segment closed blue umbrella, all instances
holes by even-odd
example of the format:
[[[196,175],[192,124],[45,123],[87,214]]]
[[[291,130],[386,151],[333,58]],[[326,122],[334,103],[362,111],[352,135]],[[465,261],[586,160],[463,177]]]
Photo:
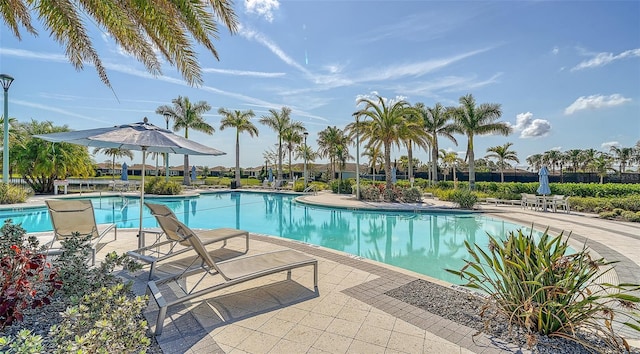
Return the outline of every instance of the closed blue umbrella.
[[[194,166],[192,166],[191,171],[191,179],[192,181],[196,180],[197,176],[196,171],[196,167]]]
[[[396,183],[397,179],[397,175],[396,168],[394,167],[392,167],[391,173],[391,177],[392,183]]]
[[[539,186],[537,189],[537,193],[543,195],[550,195],[551,193],[549,183],[549,177],[548,179],[549,173],[547,167],[543,165],[538,174],[539,174]]]
[[[268,180],[269,182],[273,182],[273,172],[271,166],[268,170]]]
[[[128,167],[126,163],[123,163],[121,169],[121,180],[123,181],[127,181],[128,179]]]

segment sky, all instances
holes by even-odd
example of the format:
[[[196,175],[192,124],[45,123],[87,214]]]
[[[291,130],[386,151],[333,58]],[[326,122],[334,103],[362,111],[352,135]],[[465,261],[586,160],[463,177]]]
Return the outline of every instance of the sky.
[[[611,146],[630,147],[640,140],[640,1],[317,1],[239,0],[233,4],[239,20],[239,32],[233,35],[221,25],[219,39],[214,41],[220,60],[196,46],[205,84],[190,88],[175,69],[163,61],[162,76],[152,77],[143,66],[117,46],[109,36],[95,28],[91,33],[93,42],[106,67],[113,90],[104,85],[91,65],[77,72],[64,56],[64,50],[34,18],[39,37],[22,30],[22,41],[15,38],[5,25],[0,27],[0,72],[16,78],[9,90],[9,116],[21,121],[48,121],[77,130],[143,121],[143,117],[164,128],[166,120],[154,111],[179,96],[208,103],[213,107],[203,118],[217,130],[211,136],[190,130],[189,138],[228,153],[224,156],[210,157],[191,156],[191,163],[210,166],[235,166],[235,129],[220,130],[219,108],[255,111],[259,136],[240,135],[241,167],[263,166],[263,153],[277,144],[277,134],[257,121],[271,109],[292,108],[291,120],[303,122],[309,133],[307,144],[316,149],[318,132],[331,125],[340,128],[353,121],[352,113],[363,107],[356,105],[358,98],[379,95],[390,99],[401,98],[413,104],[456,106],[460,97],[472,93],[478,103],[500,103],[503,121],[515,128],[509,136],[477,136],[474,141],[476,158],[485,157],[487,148],[511,142],[521,161],[518,166],[525,167],[527,156],[551,150],[589,149],[608,151]],[[440,137],[440,148],[458,152],[463,159],[467,137],[456,135],[458,146]],[[405,148],[393,148],[392,159],[408,154]],[[427,163],[428,154],[420,149],[413,156]],[[170,165],[182,165],[182,155],[170,157]],[[95,162],[104,162],[109,157],[98,155]],[[141,163],[139,153],[132,163]]]

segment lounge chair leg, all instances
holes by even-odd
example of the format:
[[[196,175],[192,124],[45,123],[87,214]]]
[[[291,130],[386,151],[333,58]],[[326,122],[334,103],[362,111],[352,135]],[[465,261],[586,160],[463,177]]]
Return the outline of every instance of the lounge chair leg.
[[[292,272],[293,271],[289,270],[287,272],[287,280],[291,280],[291,276]]]
[[[316,263],[312,266],[314,266],[314,289],[317,293],[318,289],[318,264]]]
[[[157,336],[161,335],[163,330],[163,323],[166,316],[167,308],[166,306],[159,308],[159,311],[157,319],[156,326],[154,333]]]

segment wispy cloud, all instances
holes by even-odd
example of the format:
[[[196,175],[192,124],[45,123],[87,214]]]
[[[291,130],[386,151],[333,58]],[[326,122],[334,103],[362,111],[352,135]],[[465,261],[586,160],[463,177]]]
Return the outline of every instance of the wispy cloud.
[[[607,107],[617,106],[631,101],[631,98],[626,98],[619,94],[613,94],[608,96],[600,95],[582,96],[565,109],[564,114],[566,115],[570,115],[581,110],[592,109],[598,109],[602,108]]]
[[[550,132],[552,127],[548,120],[540,119],[533,119],[533,113],[529,112],[521,113],[516,116],[516,125],[511,125],[515,132],[520,132],[520,138],[535,138],[547,136]]]
[[[68,59],[64,55],[55,53],[37,52],[30,51],[18,49],[8,48],[4,48],[0,47],[0,55],[5,56],[9,56],[26,59],[33,59],[46,61],[53,62],[63,62],[68,63]]]
[[[232,70],[222,69],[208,68],[204,68],[201,70],[205,73],[212,73],[228,75],[237,76],[245,76],[265,78],[273,78],[282,77],[287,74],[280,72],[258,72],[254,71]]]
[[[490,46],[482,49],[475,50],[452,56],[419,62],[388,66],[383,68],[370,68],[361,74],[360,79],[355,80],[360,82],[371,81],[380,81],[392,79],[398,79],[406,77],[418,77],[445,67],[464,59],[474,56],[492,49]]]
[[[552,54],[556,55],[559,54],[559,50],[560,51],[558,47],[556,46],[552,49],[551,53],[552,51]]]
[[[49,105],[42,104],[26,101],[14,99],[10,103],[13,104],[29,107],[40,109],[46,111],[53,112],[61,114],[68,116],[102,123],[107,124],[111,124],[114,123],[107,120],[96,119],[95,117],[78,114],[67,110],[62,109]]]
[[[484,80],[479,80],[474,76],[465,77],[459,76],[447,76],[438,78],[434,78],[427,81],[407,84],[403,83],[392,87],[393,90],[409,95],[433,97],[438,92],[452,92],[467,91],[475,89],[498,82],[498,78],[502,76],[502,73],[497,73],[491,77]]]
[[[636,57],[640,57],[640,48],[635,48],[637,49],[628,50],[616,55],[610,52],[606,52],[596,53],[593,58],[582,62],[577,65],[570,70],[575,71],[592,68],[603,66],[609,64],[614,61],[626,58]]]
[[[278,0],[244,0],[244,4],[245,12],[250,14],[254,14],[262,17],[269,22],[273,22],[274,18],[274,12],[278,9],[280,4]]]

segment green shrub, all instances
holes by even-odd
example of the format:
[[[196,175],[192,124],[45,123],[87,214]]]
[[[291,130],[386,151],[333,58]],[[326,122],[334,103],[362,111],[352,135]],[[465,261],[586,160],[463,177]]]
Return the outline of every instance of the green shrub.
[[[63,319],[62,323],[51,327],[50,335],[55,341],[57,348],[56,353],[145,353],[151,342],[146,335],[147,323],[141,314],[147,303],[147,298],[138,296],[134,299],[129,299],[130,287],[120,283],[109,287],[103,287],[96,291],[83,296],[78,305],[69,307],[62,315]]]
[[[298,192],[303,192],[305,187],[304,186],[304,181],[295,181],[293,187],[293,191]]]
[[[478,200],[477,195],[473,192],[466,189],[458,189],[453,192],[451,201],[456,204],[457,204],[459,208],[464,209],[473,209]]]
[[[62,252],[53,263],[58,269],[59,279],[63,282],[62,291],[65,296],[73,302],[87,294],[96,291],[105,286],[111,286],[120,282],[113,272],[116,266],[120,266],[127,270],[132,271],[141,269],[141,265],[134,261],[125,254],[118,256],[115,251],[107,254],[104,261],[97,267],[87,267],[86,262],[91,255],[90,236],[82,237],[76,233],[74,237],[68,238],[62,242]]]
[[[338,180],[334,180],[330,182],[330,187],[333,193],[342,194],[351,194],[352,190],[353,180],[349,179],[343,179],[342,181]]]
[[[176,182],[171,180],[167,181],[163,178],[158,177],[154,177],[145,183],[145,192],[150,194],[163,195],[177,195],[182,193],[183,189],[182,185]]]
[[[422,202],[422,193],[420,189],[415,187],[411,187],[404,190],[403,189],[402,195],[403,201],[407,203],[415,203]]]
[[[620,215],[621,218],[627,221],[634,222],[640,222],[640,212],[636,212],[630,211],[626,210],[628,211],[623,211]]]
[[[27,329],[23,329],[14,337],[0,337],[0,352],[8,354],[24,354],[41,353],[43,348],[43,338],[39,335],[33,335],[31,331]]]
[[[380,201],[381,195],[381,188],[379,188],[379,186],[372,184],[368,184],[364,185],[360,185],[360,196],[362,200],[371,201]]]
[[[620,215],[613,211],[605,211],[599,213],[599,217],[605,219],[615,219]]]
[[[0,204],[7,204],[24,203],[34,193],[30,189],[19,186],[9,184],[0,182]]]
[[[508,233],[505,242],[489,235],[489,252],[474,244],[464,241],[471,258],[460,271],[446,269],[467,281],[466,287],[482,290],[488,294],[487,303],[481,312],[483,318],[487,307],[494,306],[514,325],[518,325],[526,331],[529,345],[535,343],[535,334],[564,337],[580,342],[575,330],[579,328],[599,336],[608,345],[617,350],[621,350],[628,343],[614,331],[614,323],[621,323],[619,317],[623,317],[624,325],[640,332],[640,318],[628,310],[637,308],[640,298],[632,293],[640,289],[638,284],[623,284],[617,285],[596,282],[601,275],[612,270],[612,263],[601,259],[592,259],[586,247],[573,254],[568,254],[568,241],[561,234],[553,238],[546,232],[536,241],[532,234],[525,235],[520,231]]]

